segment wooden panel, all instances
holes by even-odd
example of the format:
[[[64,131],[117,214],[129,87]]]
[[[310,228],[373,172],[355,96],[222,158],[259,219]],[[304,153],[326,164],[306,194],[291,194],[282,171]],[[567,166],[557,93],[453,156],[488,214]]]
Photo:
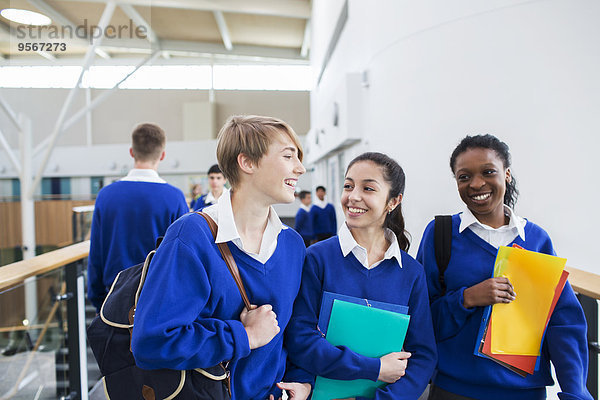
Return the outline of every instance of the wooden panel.
[[[72,230],[72,208],[78,206],[93,205],[95,201],[89,200],[47,200],[35,202],[35,215],[36,245],[45,245],[61,247],[73,243]],[[16,247],[21,245],[21,221],[20,213],[21,208],[19,202],[0,202],[0,247],[1,248],[7,248]]]
[[[570,267],[566,267],[566,269],[569,273],[569,281],[574,291],[583,295],[596,299],[600,299],[600,275]]]
[[[20,213],[21,207],[19,202],[0,202],[0,248],[10,248],[20,246],[22,241],[21,238],[21,224]]]

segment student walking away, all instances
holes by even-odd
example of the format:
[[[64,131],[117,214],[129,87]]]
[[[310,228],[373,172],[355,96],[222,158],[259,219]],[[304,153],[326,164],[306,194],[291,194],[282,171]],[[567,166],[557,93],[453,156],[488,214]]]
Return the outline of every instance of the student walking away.
[[[287,353],[283,346],[283,333],[290,319],[294,300],[300,287],[301,271],[306,250],[302,238],[295,231],[284,226],[273,208],[273,204],[294,202],[297,179],[306,171],[302,164],[302,148],[296,135],[290,126],[279,119],[255,116],[233,116],[225,123],[218,136],[217,159],[223,173],[231,185],[231,190],[223,193],[218,202],[204,210],[218,225],[216,243],[227,243],[238,267],[241,279],[254,308],[247,312],[237,286],[218,250],[206,220],[196,213],[187,214],[172,224],[151,262],[136,310],[131,345],[137,366],[146,369],[164,368],[182,370],[211,367],[221,363],[226,364],[231,375],[231,397],[238,400],[278,398],[283,394],[277,385],[284,377]],[[290,393],[298,393],[306,386],[296,383],[287,383]],[[309,393],[304,389],[304,396],[292,396],[301,400]]]
[[[225,186],[226,182],[227,181],[218,164],[215,164],[210,167],[208,172],[208,176],[210,191],[206,194],[200,197],[195,203],[192,209],[195,211],[202,211],[204,208],[217,203],[218,199],[222,196],[222,194],[228,190]]]
[[[345,220],[336,236],[315,244],[308,248],[302,279],[302,283],[286,338],[290,359],[294,365],[288,374],[291,379],[312,383],[314,378],[306,373],[336,380],[364,379],[385,382],[389,384],[376,390],[374,399],[398,399],[415,400],[422,394],[428,383],[436,365],[436,352],[424,271],[422,266],[406,253],[409,243],[401,208],[405,185],[405,174],[396,161],[381,153],[365,153],[352,160],[346,171],[341,201]],[[407,306],[410,320],[404,343],[404,349],[376,358],[361,355],[344,346],[334,346],[325,339],[318,328],[319,314],[324,291],[375,301]]]
[[[312,200],[312,194],[308,191],[301,191],[299,195],[301,203],[300,207],[296,214],[295,219],[295,229],[302,237],[307,248],[310,244],[314,237],[313,222],[310,213],[311,204]]]
[[[324,240],[336,234],[337,230],[336,212],[333,204],[327,202],[326,197],[326,189],[322,186],[318,186],[316,189],[316,195],[317,199],[315,200],[310,212],[312,217],[315,240],[318,241]]]
[[[518,296],[507,277],[493,277],[494,265],[499,246],[510,246],[516,244],[528,250],[555,255],[550,237],[541,227],[515,214],[514,207],[518,193],[511,169],[511,159],[508,146],[493,135],[465,136],[454,150],[450,159],[450,166],[457,184],[458,192],[465,206],[463,212],[451,216],[451,236],[450,257],[444,272],[440,273],[435,255],[434,234],[436,221],[432,221],[425,230],[418,252],[417,258],[425,267],[439,356],[439,361],[429,398],[433,400],[458,399],[515,400],[546,399],[546,387],[553,384],[550,362],[554,365],[562,393],[558,393],[561,399],[592,400],[586,386],[588,355],[585,318],[581,307],[569,283],[567,282],[551,317],[543,340],[538,370],[524,378],[491,360],[473,355],[484,308],[497,303],[510,303]]]
[[[165,157],[166,136],[163,130],[157,125],[146,123],[136,126],[132,134],[132,145],[129,153],[134,159],[134,167],[127,176],[101,189],[96,199],[91,229],[91,238],[88,268],[88,297],[98,312],[116,275],[125,268],[143,262],[148,252],[154,249],[158,238],[164,235],[169,225],[181,216],[189,211],[184,195],[181,190],[169,184],[158,175],[157,170],[159,164]]]

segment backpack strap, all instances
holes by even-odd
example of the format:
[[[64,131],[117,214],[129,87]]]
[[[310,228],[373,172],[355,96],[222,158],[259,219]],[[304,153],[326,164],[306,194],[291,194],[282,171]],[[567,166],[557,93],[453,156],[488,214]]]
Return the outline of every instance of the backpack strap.
[[[446,294],[446,286],[444,274],[450,260],[451,254],[452,230],[452,215],[435,215],[434,232],[434,242],[435,256],[439,272],[439,280],[441,288],[440,297]]]
[[[251,304],[245,289],[236,263],[227,244],[228,243],[216,243],[225,262],[238,288],[245,306],[248,311],[251,309]],[[215,240],[216,240],[218,228],[214,220],[207,214],[203,212],[195,212],[204,218],[207,222]]]

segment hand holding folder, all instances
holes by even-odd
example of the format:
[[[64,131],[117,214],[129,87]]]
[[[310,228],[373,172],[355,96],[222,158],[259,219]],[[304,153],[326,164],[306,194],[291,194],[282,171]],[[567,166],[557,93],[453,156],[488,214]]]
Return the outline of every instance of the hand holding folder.
[[[475,354],[492,360],[524,377],[528,374],[533,374],[539,365],[539,356],[546,328],[567,280],[568,272],[563,270],[567,259],[528,251],[516,245],[512,248],[500,247],[495,263],[494,276],[507,276],[515,288],[517,299],[510,304],[496,304],[492,307],[487,307],[484,312],[475,350]]]
[[[362,305],[364,299],[353,298],[351,302],[333,298],[330,316],[328,324],[320,320],[319,324],[326,327],[326,338],[333,346],[346,346],[355,352],[368,357],[380,357],[389,353],[401,351],[408,327],[410,317],[406,314],[373,307],[376,302],[368,301],[372,306]],[[365,379],[346,381],[329,379],[322,377],[317,377],[312,399],[317,400],[325,400],[354,397],[359,396],[372,397],[377,389],[386,383],[379,381],[375,382]],[[377,302],[389,308],[390,304]],[[322,307],[326,304],[328,300],[324,300]],[[331,293],[328,297],[337,295]],[[399,307],[391,304],[392,308]]]

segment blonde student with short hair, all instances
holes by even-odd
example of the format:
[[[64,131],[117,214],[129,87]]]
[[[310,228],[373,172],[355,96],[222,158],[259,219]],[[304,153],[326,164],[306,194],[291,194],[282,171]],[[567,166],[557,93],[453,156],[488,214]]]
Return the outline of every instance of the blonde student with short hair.
[[[223,193],[218,202],[204,210],[218,225],[217,243],[226,242],[235,260],[250,300],[256,307],[249,312],[245,310],[239,291],[216,246],[207,222],[199,215],[191,213],[181,218],[169,228],[152,261],[137,307],[131,345],[137,364],[144,369],[166,368],[181,370],[210,367],[222,362],[229,362],[232,398],[241,400],[279,398],[282,390],[277,385],[284,377],[287,354],[283,346],[283,334],[291,315],[294,300],[299,289],[305,248],[302,238],[293,230],[283,226],[272,205],[293,202],[296,183],[305,170],[302,164],[302,148],[295,133],[289,125],[276,118],[253,116],[234,116],[227,121],[219,133],[216,158],[223,173],[230,183],[231,190]],[[290,398],[304,399],[308,391],[303,395]],[[297,383],[299,391],[305,387]]]

